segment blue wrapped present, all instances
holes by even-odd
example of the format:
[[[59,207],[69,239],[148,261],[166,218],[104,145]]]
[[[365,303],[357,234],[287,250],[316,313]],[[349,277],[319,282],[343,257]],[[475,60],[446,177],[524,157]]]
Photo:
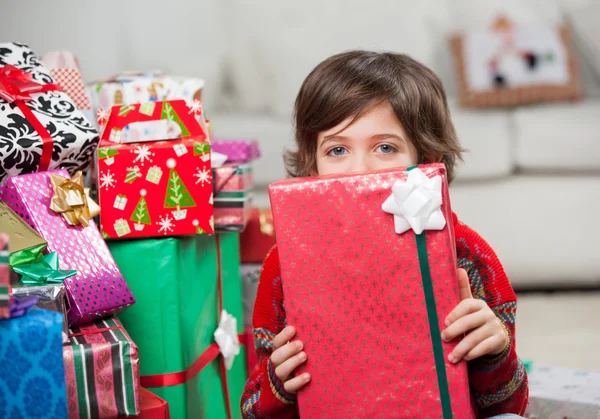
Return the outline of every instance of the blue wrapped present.
[[[0,320],[0,418],[6,419],[27,418],[44,418],[61,419],[67,417],[66,388],[62,346],[63,316],[59,313],[33,308],[22,316],[7,320]]]

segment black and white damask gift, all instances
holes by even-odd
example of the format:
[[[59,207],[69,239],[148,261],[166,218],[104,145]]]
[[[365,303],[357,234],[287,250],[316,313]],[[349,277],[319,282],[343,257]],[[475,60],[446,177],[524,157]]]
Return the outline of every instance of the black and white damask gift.
[[[54,82],[50,74],[27,45],[15,43],[0,43],[0,183],[12,176],[46,170],[65,168],[72,174],[80,170],[87,170],[99,141],[98,132],[71,100]]]

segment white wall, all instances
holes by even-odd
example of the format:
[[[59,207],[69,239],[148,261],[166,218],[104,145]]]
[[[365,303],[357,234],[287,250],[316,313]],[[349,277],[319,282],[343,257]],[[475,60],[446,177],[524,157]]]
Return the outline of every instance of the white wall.
[[[209,109],[229,103],[241,110],[272,113],[287,117],[302,79],[322,59],[336,52],[354,48],[390,49],[411,54],[436,70],[444,80],[450,93],[454,90],[445,38],[451,31],[485,26],[500,12],[508,12],[515,21],[522,23],[542,22],[553,23],[561,20],[561,10],[575,8],[595,0],[380,0],[369,2],[362,0],[305,0],[298,2],[275,0],[250,1],[246,0],[120,0],[85,1],[65,0],[40,1],[32,0],[0,0],[0,41],[20,40],[30,44],[38,54],[54,49],[70,49],[78,55],[85,81],[90,81],[122,70],[161,69],[182,75],[198,76],[207,79],[206,104]],[[222,90],[224,83],[233,88],[236,97],[226,97]]]

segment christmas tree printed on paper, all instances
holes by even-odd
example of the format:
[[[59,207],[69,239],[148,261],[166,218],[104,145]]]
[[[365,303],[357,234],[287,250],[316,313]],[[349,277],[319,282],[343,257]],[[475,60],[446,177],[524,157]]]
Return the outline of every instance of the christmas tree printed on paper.
[[[175,220],[182,220],[186,218],[187,210],[180,208],[191,207],[195,207],[196,204],[188,190],[183,183],[179,175],[175,170],[176,162],[173,158],[167,161],[167,166],[170,170],[164,205],[165,208],[175,208],[176,210],[172,212]]]
[[[145,197],[148,192],[143,188],[140,192],[140,199],[137,204],[135,209],[131,216],[130,220],[135,222],[134,227],[135,231],[141,231],[144,229],[144,225],[148,225],[152,224]]]
[[[180,136],[185,137],[189,136],[190,134],[187,128],[175,111],[169,102],[163,102],[163,107],[161,117],[161,119],[165,119],[176,122],[179,126],[181,130]]]
[[[194,145],[194,156],[200,156],[202,161],[205,162],[210,158],[210,150],[211,152],[210,144],[206,143],[199,142],[195,142]]]
[[[115,160],[114,156],[118,155],[119,154],[118,150],[117,150],[113,148],[99,148],[98,151],[98,159],[103,161],[109,166],[113,164]]]
[[[197,220],[193,220],[192,224],[193,224],[196,230],[196,234],[198,235],[202,235],[207,234],[199,225],[199,221]]]
[[[135,167],[127,168],[127,173],[125,179],[125,183],[132,183],[139,178],[143,177],[142,176],[140,169],[138,166],[133,166]]]

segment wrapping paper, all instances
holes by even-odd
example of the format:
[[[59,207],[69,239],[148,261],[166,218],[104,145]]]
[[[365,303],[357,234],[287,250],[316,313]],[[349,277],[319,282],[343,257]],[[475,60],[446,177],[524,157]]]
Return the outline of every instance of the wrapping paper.
[[[61,269],[72,269],[78,271],[77,275],[66,279],[64,283],[70,308],[68,316],[70,326],[108,316],[127,307],[136,301],[133,297],[93,220],[88,227],[79,226],[75,227],[69,226],[61,216],[48,209],[53,195],[49,173],[36,173],[11,178],[0,187],[0,198],[48,242],[47,248],[48,252],[57,252],[61,265]],[[64,169],[52,173],[67,177],[68,175]]]
[[[243,231],[251,215],[252,207],[253,173],[251,164],[226,164],[218,168],[213,168],[213,174],[215,194],[214,199],[214,215],[215,227],[217,231]]]
[[[90,163],[99,140],[98,134],[95,128],[78,109],[66,93],[56,90],[43,93],[31,93],[31,100],[17,101],[10,103],[0,98],[0,135],[0,183],[9,177],[37,171],[46,159],[49,163],[48,169],[65,168],[72,174],[79,170],[86,170]],[[27,45],[14,43],[2,43],[0,47],[0,68],[10,64],[30,74],[35,82],[44,85],[54,83],[50,73],[38,60],[33,52]],[[45,129],[52,141],[48,143],[48,147],[43,147],[43,140],[38,123]],[[20,107],[19,102],[33,114],[28,117]]]
[[[240,236],[241,260],[242,264],[261,264],[275,244],[275,234],[271,209],[259,209],[253,208],[245,230]]]
[[[127,105],[152,101],[160,101],[182,99],[191,104],[195,100],[201,101],[202,93],[205,83],[203,79],[168,76],[158,72],[147,72],[145,73],[125,73],[114,76],[106,81],[92,84],[88,86],[88,93],[95,111],[99,109],[109,110],[113,105]]]
[[[168,403],[148,390],[140,387],[140,413],[136,417],[143,419],[170,419],[170,415]]]
[[[69,418],[110,418],[137,415],[140,411],[139,394],[139,360],[137,347],[120,323],[116,318],[109,318],[79,327],[73,327],[70,331],[68,345],[63,346],[63,355],[67,387]]]
[[[527,417],[533,419],[594,418],[600,417],[600,373],[555,367],[543,367],[534,365],[529,374],[529,405],[527,411]]]
[[[401,234],[395,233],[394,216],[383,211],[382,205],[392,193],[392,186],[406,181],[407,173],[402,168],[371,173],[292,179],[272,184],[269,189],[274,218],[286,306],[287,321],[297,327],[297,339],[303,341],[310,360],[296,372],[311,372],[311,382],[298,395],[300,417],[392,417],[399,414],[404,417],[419,417],[426,411],[431,417],[448,417],[473,418],[466,363],[452,365],[446,358],[456,345],[443,343],[439,334],[444,328],[444,319],[460,301],[456,279],[456,249],[452,221],[441,231],[428,230],[419,236],[412,231]],[[438,176],[441,208],[446,220],[452,220],[445,170],[442,164],[418,166],[428,179]],[[414,198],[424,195],[426,191],[419,191]],[[347,377],[362,377],[348,382]]]
[[[70,51],[50,51],[42,57],[41,61],[49,70],[51,75],[55,82],[61,86],[64,92],[68,94],[79,110],[91,111],[91,106],[80,71],[79,64],[76,57]]]
[[[205,233],[212,234],[214,230],[212,178],[210,156],[210,147],[206,133],[183,100],[176,101],[153,102],[113,108],[102,136],[102,140],[98,150],[99,190],[100,205],[102,209],[100,217],[103,233],[109,238],[123,238],[190,235]],[[141,137],[134,134],[136,124],[141,122],[153,124],[164,122],[173,123],[181,133],[180,137],[166,141],[140,141]],[[154,137],[149,133],[151,140],[159,140],[165,137]]]
[[[24,287],[17,283],[16,284],[13,279],[12,295],[17,298],[22,299],[28,297],[38,297],[38,302],[34,305],[39,308],[60,313],[63,317],[63,329],[66,333],[68,330],[68,314],[69,308],[64,285],[60,284],[40,286]]]
[[[9,303],[10,299],[10,294],[9,290],[10,286],[10,278],[9,253],[8,249],[9,243],[9,236],[0,230],[0,319],[6,318],[10,317]]]
[[[62,355],[62,315],[49,311],[32,308],[25,315],[8,320],[0,320],[0,418],[67,418],[67,410],[65,376]]]
[[[188,237],[126,241],[113,241],[109,243],[110,249],[138,300],[134,306],[119,316],[139,348],[142,376],[179,372],[188,369],[214,341],[213,337],[219,318],[217,299],[217,260],[215,236],[192,236]],[[172,418],[226,418],[219,362],[214,360],[186,383],[174,386],[149,389],[168,402]],[[239,246],[238,235],[234,233],[219,234],[221,251],[224,309],[238,319],[238,333],[243,331],[242,290],[239,269]],[[246,378],[245,354],[242,347],[242,353],[235,358],[232,368],[227,373],[231,408],[235,417],[240,417],[239,404]]]
[[[260,275],[262,271],[262,264],[242,264],[240,269],[243,287],[244,324],[247,327],[252,327],[254,306],[256,298]]]
[[[242,163],[251,161],[257,159],[261,156],[259,145],[257,140],[230,140],[216,139],[212,141],[212,149],[216,152],[224,154],[228,156],[228,162]]]

